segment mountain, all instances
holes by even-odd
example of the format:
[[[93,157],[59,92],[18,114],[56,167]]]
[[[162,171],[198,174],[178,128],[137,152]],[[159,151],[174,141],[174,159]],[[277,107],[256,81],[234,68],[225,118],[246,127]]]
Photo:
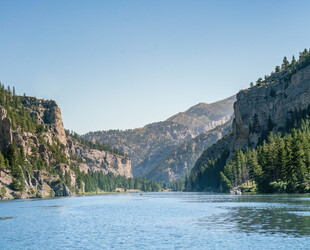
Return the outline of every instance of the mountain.
[[[0,199],[61,196],[66,196],[101,191],[114,191],[117,187],[156,190],[160,187],[154,182],[143,179],[132,179],[131,160],[121,153],[117,153],[106,145],[92,144],[64,130],[60,109],[54,100],[42,100],[26,96],[17,96],[1,84],[0,89]]]
[[[295,168],[301,164],[310,172],[310,168],[307,159],[309,151],[307,147],[307,125],[302,125],[301,119],[306,119],[310,114],[310,52],[306,50],[301,53],[298,62],[294,58],[290,64],[285,58],[281,67],[276,67],[276,72],[266,77],[264,81],[260,78],[255,86],[241,91],[237,95],[237,100],[234,105],[234,119],[231,133],[219,140],[216,144],[209,148],[200,156],[191,172],[190,181],[187,185],[187,190],[205,190],[210,189],[219,190],[225,186],[238,186],[255,181],[259,189],[268,192],[273,192],[271,186],[280,184],[291,186],[290,190],[306,190],[310,184],[307,175],[301,174],[302,170]],[[277,164],[275,159],[282,160],[287,158],[286,163]],[[278,173],[282,171],[289,174],[284,177]],[[304,145],[304,149],[296,147],[300,144]],[[296,180],[302,177],[303,183]],[[299,153],[303,153],[300,157],[295,156]],[[280,154],[287,154],[287,156],[280,157]],[[294,177],[290,175],[295,171]],[[292,149],[291,145],[296,145]]]
[[[212,129],[219,125],[223,124],[223,121],[228,121],[231,117],[233,110],[233,104],[236,99],[235,95],[226,99],[209,104],[204,103],[200,103],[192,107],[185,112],[181,112],[167,119],[169,121],[179,124],[181,124],[193,130],[198,134],[199,134]]]
[[[223,124],[229,120],[233,112],[233,103],[235,100],[235,95],[224,100],[209,104],[204,103],[200,103],[184,112],[176,114],[165,121],[154,123],[147,125],[142,128],[132,129],[123,131],[117,130],[90,132],[84,135],[83,138],[89,141],[102,143],[106,143],[112,146],[120,149],[127,154],[132,160],[132,168],[133,176],[142,176],[166,157],[173,150],[179,145],[196,137],[201,133],[212,129],[221,124]],[[146,175],[150,178],[154,178],[150,175]]]
[[[231,130],[232,124],[232,119],[223,124],[218,126],[211,130],[204,132],[192,139],[183,143],[170,152],[170,153],[144,175],[146,178],[151,179],[164,183],[173,182],[181,179],[183,180],[187,173],[189,174],[195,163],[202,153],[207,148],[220,139]]]

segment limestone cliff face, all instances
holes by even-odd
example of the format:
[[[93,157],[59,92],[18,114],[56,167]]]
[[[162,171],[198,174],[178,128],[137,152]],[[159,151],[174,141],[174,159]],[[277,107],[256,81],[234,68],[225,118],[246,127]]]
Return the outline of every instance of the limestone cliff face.
[[[80,164],[80,170],[86,173],[89,171],[93,171],[95,172],[100,171],[106,174],[110,172],[115,175],[119,175],[124,176],[127,178],[132,178],[131,165],[131,161],[128,157],[122,156],[105,151],[101,151],[94,149],[86,149],[81,145],[77,144],[74,148],[74,154],[78,157],[80,157],[85,160],[85,163]]]
[[[256,86],[239,92],[237,96],[237,100],[234,105],[235,119],[233,125],[233,139],[232,150],[239,148],[243,148],[247,146],[253,147],[257,145],[259,137],[266,131],[271,130],[275,132],[284,131],[288,120],[292,119],[293,114],[295,111],[306,110],[310,103],[310,65],[293,75],[290,82],[286,82],[280,81],[276,84],[271,84],[260,86]],[[281,78],[280,74],[277,78]]]
[[[50,126],[50,130],[52,134],[52,136],[55,136],[60,142],[64,147],[66,144],[66,137],[63,124],[60,108],[57,106],[56,102],[52,100],[48,100],[46,101],[41,99],[37,99],[33,97],[24,97],[23,102],[23,103],[31,115],[31,116],[36,118],[39,124],[49,124]]]

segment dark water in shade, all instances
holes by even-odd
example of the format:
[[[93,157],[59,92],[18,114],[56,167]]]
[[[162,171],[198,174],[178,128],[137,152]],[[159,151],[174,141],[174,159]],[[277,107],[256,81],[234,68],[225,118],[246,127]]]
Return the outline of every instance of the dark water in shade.
[[[138,194],[118,194],[95,196],[63,198],[42,200],[38,199],[28,200],[0,201],[0,249],[310,249],[310,195],[247,195],[237,196],[200,193],[147,193],[142,196]]]

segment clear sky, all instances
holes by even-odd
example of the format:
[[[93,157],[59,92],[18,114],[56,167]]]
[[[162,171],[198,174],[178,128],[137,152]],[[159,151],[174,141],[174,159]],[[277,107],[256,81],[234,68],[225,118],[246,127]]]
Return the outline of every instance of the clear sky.
[[[230,96],[272,71],[275,65],[281,64],[283,57],[296,55],[305,48],[310,48],[309,15],[310,1],[306,0],[291,1],[279,0],[254,1],[194,0],[126,0],[120,1],[52,0],[34,1],[0,0],[0,81],[6,85],[15,86],[17,93],[55,100],[61,108],[65,127],[80,133],[98,130],[135,128],[149,123],[163,120],[200,102],[210,103]]]

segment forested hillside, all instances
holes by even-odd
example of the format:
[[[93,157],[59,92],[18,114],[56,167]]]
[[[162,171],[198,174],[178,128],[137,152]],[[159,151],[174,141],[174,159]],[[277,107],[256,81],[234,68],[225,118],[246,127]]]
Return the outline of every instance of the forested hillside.
[[[60,110],[55,101],[37,99],[33,97],[16,95],[15,88],[6,88],[1,83],[0,88],[0,199],[39,197],[65,196],[89,193],[96,193],[106,191],[114,191],[118,188],[129,189],[138,189],[148,191],[157,191],[161,188],[161,184],[141,178],[136,179],[132,178],[130,159],[117,149],[105,144],[86,142],[74,133],[65,133]]]

